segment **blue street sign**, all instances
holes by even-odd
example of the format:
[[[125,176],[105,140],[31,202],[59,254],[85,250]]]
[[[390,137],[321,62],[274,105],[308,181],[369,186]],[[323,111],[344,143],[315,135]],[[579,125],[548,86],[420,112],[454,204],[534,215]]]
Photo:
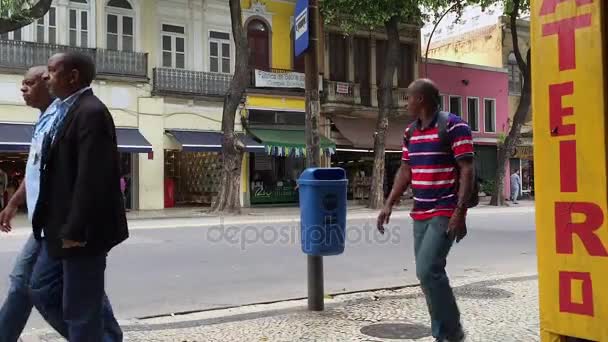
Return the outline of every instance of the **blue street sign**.
[[[308,14],[309,0],[298,0],[296,4],[295,13],[295,27],[294,29],[295,33],[294,37],[295,41],[295,55],[299,56],[307,50],[309,46],[309,12]]]

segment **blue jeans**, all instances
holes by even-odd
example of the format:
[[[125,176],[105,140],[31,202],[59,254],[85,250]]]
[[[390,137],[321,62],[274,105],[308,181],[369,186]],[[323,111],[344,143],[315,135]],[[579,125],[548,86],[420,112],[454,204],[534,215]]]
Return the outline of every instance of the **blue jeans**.
[[[0,342],[17,342],[29,318],[33,306],[29,290],[30,278],[40,250],[40,243],[31,235],[26,242],[17,258],[13,269],[10,275],[10,285],[7,297],[0,311]],[[61,324],[52,326],[65,337],[67,336],[67,330],[63,329]]]
[[[104,284],[106,261],[106,255],[63,259],[54,259],[49,256],[46,241],[42,241],[40,253],[32,274],[31,285],[32,302],[51,326],[62,326],[66,328],[69,342],[122,342],[122,331],[114,316],[110,303],[105,293]]]
[[[414,221],[414,229],[416,272],[426,299],[431,319],[432,336],[439,339],[458,340],[462,332],[459,310],[445,270],[447,257],[453,243],[446,233],[449,220],[447,217],[436,217],[423,221]]]
[[[512,188],[511,193],[511,199],[513,202],[517,202],[520,194],[520,190],[519,187],[515,187],[517,188]]]

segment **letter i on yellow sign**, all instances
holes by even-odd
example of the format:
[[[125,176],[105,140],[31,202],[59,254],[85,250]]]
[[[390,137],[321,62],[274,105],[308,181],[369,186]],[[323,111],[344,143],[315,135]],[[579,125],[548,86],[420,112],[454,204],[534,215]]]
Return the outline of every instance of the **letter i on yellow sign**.
[[[608,128],[606,65],[608,58],[606,49],[608,6],[608,0],[532,0],[531,17],[533,106],[534,126],[535,185],[537,213],[537,236],[542,342],[565,341],[565,337],[576,337],[593,341],[608,342],[608,162],[607,158]]]

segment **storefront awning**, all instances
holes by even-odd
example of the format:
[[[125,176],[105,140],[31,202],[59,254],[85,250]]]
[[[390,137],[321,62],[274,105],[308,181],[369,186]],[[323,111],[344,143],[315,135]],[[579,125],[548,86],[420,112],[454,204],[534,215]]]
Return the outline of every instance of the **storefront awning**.
[[[29,151],[31,141],[34,129],[34,125],[30,124],[0,123],[0,151],[5,152],[25,152]],[[119,151],[129,153],[147,153],[152,151],[151,145],[141,134],[137,129],[131,128],[117,128],[116,132]]]
[[[340,132],[346,139],[352,143],[352,147],[357,148],[373,150],[374,144],[374,134],[376,126],[376,119],[367,118],[337,117],[333,117],[332,120]],[[396,150],[400,151],[402,149],[404,132],[411,120],[406,117],[398,117],[389,120],[386,142],[386,150]]]
[[[140,133],[138,129],[132,128],[117,128],[116,131],[118,149],[120,152],[131,153],[148,153],[152,152],[152,147],[145,137]]]
[[[0,123],[0,151],[5,152],[24,152],[29,151],[29,148],[33,133],[33,125],[28,124]]]
[[[167,130],[182,146],[182,151],[189,152],[220,152],[222,149],[222,143],[223,137],[221,132],[192,131],[188,130]],[[244,134],[237,133],[237,137],[244,143],[246,152],[264,152],[264,146]]]
[[[304,157],[306,154],[306,143],[304,130],[296,130],[251,128],[249,131],[264,145],[266,153],[278,156],[287,156]],[[323,153],[330,155],[335,153],[336,146],[334,142],[324,136],[320,136],[320,147]]]

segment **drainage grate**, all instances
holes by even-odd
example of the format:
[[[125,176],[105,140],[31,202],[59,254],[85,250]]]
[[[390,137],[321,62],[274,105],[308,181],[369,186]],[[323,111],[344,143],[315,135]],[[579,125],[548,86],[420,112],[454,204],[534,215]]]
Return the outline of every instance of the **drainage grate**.
[[[376,338],[391,339],[418,339],[431,336],[431,332],[430,328],[424,325],[404,323],[383,323],[381,324],[375,324],[366,326],[360,329],[362,334]]]

